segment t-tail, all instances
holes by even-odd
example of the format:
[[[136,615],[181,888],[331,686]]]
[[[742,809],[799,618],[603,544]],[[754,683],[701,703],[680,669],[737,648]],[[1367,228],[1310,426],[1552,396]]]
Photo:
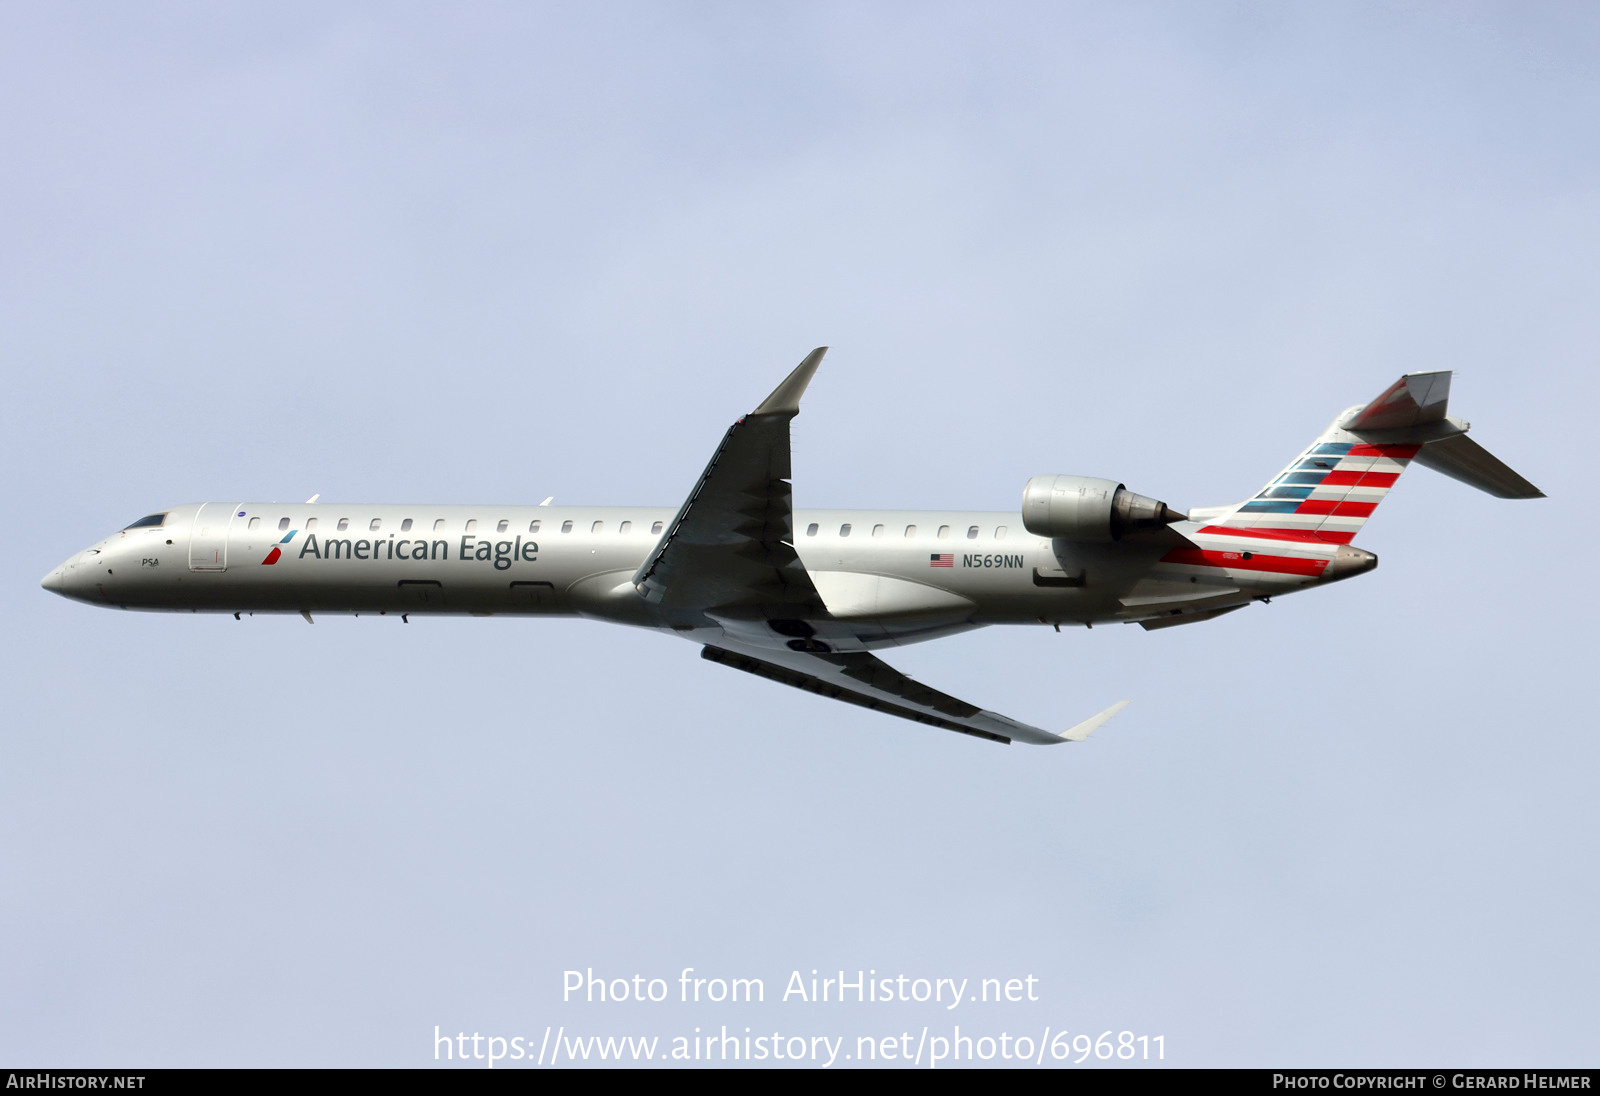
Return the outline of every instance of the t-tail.
[[[1252,498],[1234,505],[1191,510],[1190,519],[1204,525],[1200,532],[1347,546],[1413,460],[1498,497],[1519,499],[1545,497],[1535,486],[1466,436],[1471,424],[1446,415],[1452,372],[1439,371],[1404,375],[1370,403],[1346,410],[1293,462]]]

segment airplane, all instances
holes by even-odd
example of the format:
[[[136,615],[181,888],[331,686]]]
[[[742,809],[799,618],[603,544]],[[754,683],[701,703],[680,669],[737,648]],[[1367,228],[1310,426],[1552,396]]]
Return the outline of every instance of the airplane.
[[[1371,402],[1347,409],[1267,486],[1241,502],[1180,512],[1108,478],[1042,474],[1026,482],[1020,511],[793,510],[789,427],[827,347],[812,351],[754,410],[731,425],[680,507],[642,507],[385,505],[205,502],[154,512],[65,560],[42,580],[43,588],[80,602],[129,610],[233,613],[343,614],[576,616],[660,630],[693,641],[710,662],[918,723],[1005,744],[1081,741],[1127,705],[1125,699],[1061,733],[1026,724],[943,693],[896,670],[873,652],[999,624],[1084,625],[1124,622],[1157,629],[1207,621],[1254,603],[1371,572],[1378,557],[1350,543],[1408,465],[1417,462],[1501,498],[1541,498],[1542,492],[1466,436],[1471,425],[1447,415],[1451,371],[1406,374]]]

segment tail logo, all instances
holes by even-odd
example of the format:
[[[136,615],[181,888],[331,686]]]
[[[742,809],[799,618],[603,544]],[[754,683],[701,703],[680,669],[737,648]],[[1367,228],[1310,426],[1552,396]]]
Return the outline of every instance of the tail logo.
[[[1351,442],[1328,442],[1319,440],[1275,480],[1211,529],[1240,535],[1348,544],[1386,495],[1421,446],[1416,444],[1371,444]]]

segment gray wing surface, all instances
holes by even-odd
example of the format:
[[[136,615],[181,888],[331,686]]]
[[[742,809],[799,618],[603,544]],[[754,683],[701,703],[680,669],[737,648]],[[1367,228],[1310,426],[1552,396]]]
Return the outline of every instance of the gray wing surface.
[[[666,608],[699,612],[731,606],[766,608],[779,616],[799,616],[804,611],[822,613],[822,601],[793,548],[793,529],[789,425],[799,409],[799,399],[828,348],[816,348],[756,410],[738,421],[730,429],[655,550],[633,577],[634,586],[643,597]]]
[[[1043,745],[1082,739],[1126,705],[1123,701],[1061,734],[1026,725],[921,684],[866,652],[834,652],[802,622],[827,618],[825,605],[794,548],[789,425],[799,410],[799,401],[827,350],[819,347],[810,354],[763,403],[732,426],[654,551],[632,578],[638,593],[690,625],[729,624],[736,620],[764,621],[801,627],[773,630],[771,645],[741,642],[730,637],[701,649],[705,659],[817,694],[924,724],[1003,743],[1019,740]]]
[[[1082,740],[1126,706],[1124,700],[1065,732],[1057,733],[1028,725],[961,700],[919,682],[867,652],[844,653],[754,648],[731,644],[726,647],[706,645],[702,650],[702,658],[800,689],[923,724],[1006,744],[1016,740],[1043,745]]]

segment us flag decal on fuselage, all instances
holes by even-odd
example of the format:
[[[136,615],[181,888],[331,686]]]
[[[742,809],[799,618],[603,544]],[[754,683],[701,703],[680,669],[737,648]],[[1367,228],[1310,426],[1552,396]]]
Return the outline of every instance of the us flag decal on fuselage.
[[[930,567],[941,568],[953,568],[953,553],[946,553],[944,554],[930,554]]]

